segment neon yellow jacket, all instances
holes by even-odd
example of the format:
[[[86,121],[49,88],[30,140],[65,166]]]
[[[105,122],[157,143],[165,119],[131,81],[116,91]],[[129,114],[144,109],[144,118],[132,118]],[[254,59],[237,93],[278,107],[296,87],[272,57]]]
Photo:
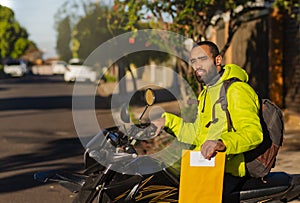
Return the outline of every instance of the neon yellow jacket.
[[[262,142],[263,138],[262,130],[259,117],[259,111],[260,105],[258,97],[254,90],[246,83],[248,80],[248,74],[241,68],[234,64],[229,64],[224,66],[224,72],[220,79],[212,86],[205,86],[198,98],[199,102],[198,109],[198,114],[194,123],[186,123],[182,118],[170,113],[164,113],[163,116],[166,120],[165,126],[172,130],[179,141],[196,145],[195,150],[200,150],[203,143],[207,140],[216,140],[221,139],[226,147],[226,159],[225,172],[230,173],[233,175],[242,177],[246,175],[246,171],[243,152],[251,150],[258,146]],[[235,131],[228,132],[226,116],[225,112],[221,109],[220,104],[216,104],[215,109],[215,115],[218,120],[216,123],[212,123],[209,127],[206,127],[207,123],[212,120],[212,108],[216,101],[220,96],[220,90],[223,81],[234,77],[239,78],[242,82],[235,82],[229,87],[227,93],[228,107]]]

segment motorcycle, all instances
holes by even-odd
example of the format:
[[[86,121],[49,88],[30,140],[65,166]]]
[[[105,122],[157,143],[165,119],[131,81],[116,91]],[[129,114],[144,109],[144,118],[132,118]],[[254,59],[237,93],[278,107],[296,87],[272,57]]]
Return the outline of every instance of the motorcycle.
[[[146,123],[140,123],[121,130],[122,126],[116,126],[102,130],[87,143],[84,155],[84,169],[81,173],[77,173],[65,171],[43,171],[34,174],[34,179],[44,183],[52,181],[57,182],[72,192],[77,193],[73,203],[89,203],[93,202],[104,203],[118,203],[135,202],[139,203],[152,202],[178,202],[180,175],[180,170],[176,168],[176,164],[180,164],[180,158],[174,158],[177,154],[181,155],[181,149],[191,149],[193,146],[178,142],[173,136],[171,147],[166,147],[163,153],[155,153],[145,156],[140,154],[145,152],[141,146],[145,140],[153,139],[156,129],[152,124]],[[241,202],[245,203],[264,202],[288,202],[300,197],[300,174],[288,174],[284,172],[271,172],[263,180],[254,178],[247,180],[239,191],[235,191],[226,198],[231,202]],[[147,89],[144,95],[147,104],[139,120],[140,121],[149,106],[153,105],[155,101],[155,95],[153,90]],[[121,117],[124,122],[129,122],[128,108],[124,107],[121,111]]]

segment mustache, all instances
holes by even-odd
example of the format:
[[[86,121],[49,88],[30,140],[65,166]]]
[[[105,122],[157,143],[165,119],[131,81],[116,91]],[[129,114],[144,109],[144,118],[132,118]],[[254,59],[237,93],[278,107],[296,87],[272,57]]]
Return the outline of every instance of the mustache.
[[[200,74],[203,73],[201,74],[206,73],[207,73],[207,70],[202,68],[198,68],[194,70],[194,72],[197,76],[200,72]]]
[[[201,68],[197,68],[193,70],[195,71],[193,72],[200,71],[205,71],[205,69]]]

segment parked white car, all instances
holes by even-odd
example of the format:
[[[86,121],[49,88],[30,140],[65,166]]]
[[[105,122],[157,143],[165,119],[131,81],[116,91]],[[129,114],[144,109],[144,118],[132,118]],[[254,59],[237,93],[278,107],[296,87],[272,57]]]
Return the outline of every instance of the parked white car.
[[[67,63],[64,61],[56,61],[52,63],[52,68],[53,74],[64,74],[66,72],[67,68]]]
[[[13,77],[22,77],[26,72],[27,74],[27,66],[25,62],[21,60],[9,60],[4,66],[4,73],[9,75]]]
[[[64,74],[64,79],[66,82],[85,81],[89,81],[95,83],[97,82],[97,71],[93,69],[93,67],[88,66],[84,65],[80,59],[75,58],[70,60],[66,70]]]

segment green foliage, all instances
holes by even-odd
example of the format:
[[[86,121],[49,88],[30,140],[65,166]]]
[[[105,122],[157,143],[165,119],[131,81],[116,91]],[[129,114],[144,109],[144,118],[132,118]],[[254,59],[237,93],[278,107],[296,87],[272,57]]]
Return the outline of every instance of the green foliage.
[[[256,18],[253,14],[254,13],[263,9],[269,9],[268,4],[272,4],[273,0],[259,2],[255,0],[184,0],[130,0],[126,1],[122,0],[115,0],[115,7],[119,17],[118,22],[127,29],[138,30],[138,21],[148,22],[154,28],[156,28],[168,30],[192,39],[196,42],[204,40],[209,38],[209,31],[212,27],[216,27],[220,25],[219,21],[228,22],[228,37],[225,41],[224,47],[221,47],[221,55],[224,55],[230,45],[234,35],[241,25]],[[283,10],[293,13],[292,11],[299,8],[299,4],[298,0],[275,0],[274,5]],[[193,83],[191,76],[186,69],[178,67],[180,74],[190,82],[194,89],[198,89]],[[156,46],[163,46],[160,42],[154,40],[150,42],[158,45]]]
[[[104,74],[102,79],[106,82],[116,82],[117,80],[118,79],[114,76],[107,73],[105,74]]]
[[[22,55],[24,54],[24,49],[25,51],[28,47],[30,43],[30,40],[26,39],[28,38],[23,38],[21,37],[17,39],[16,39],[11,56],[13,58],[17,58]]]
[[[7,58],[18,58],[23,55],[29,46],[29,45],[34,44],[28,38],[28,34],[25,28],[21,27],[19,23],[15,20],[14,16],[14,12],[10,9],[6,7],[0,5],[0,60]]]
[[[139,21],[141,20],[139,15],[136,15],[141,9],[142,6],[145,1],[145,0],[138,1],[134,0],[131,0],[127,1],[115,1],[115,3],[113,7],[112,19],[110,21],[110,25],[112,29],[123,29],[124,31],[135,30],[137,26]],[[125,10],[129,12],[124,12]]]
[[[286,13],[291,16],[289,17],[296,18],[299,20],[300,20],[300,18],[299,6],[300,6],[299,0],[275,0],[274,4],[273,5],[274,7],[279,8],[282,12]]]
[[[151,27],[149,22],[141,22],[136,19],[133,10],[129,15],[132,22],[126,21],[130,18],[123,18],[122,15],[116,7],[101,6],[99,3],[91,3],[87,5],[85,4],[80,5],[84,8],[84,15],[80,16],[67,9],[62,7],[60,11],[56,15],[56,29],[58,33],[57,45],[56,47],[58,52],[63,60],[67,61],[72,57],[87,58],[99,45],[116,36],[131,30],[134,26],[138,29],[146,29]],[[123,59],[127,68],[131,63],[138,67],[148,64],[150,60],[153,61],[163,61],[168,59],[167,55],[163,53],[138,52],[127,56]],[[152,39],[135,39],[135,43],[141,43],[141,46],[146,46],[154,49],[161,45],[161,39],[157,38],[154,33]],[[135,1],[131,1],[129,6],[135,10],[140,10],[142,6],[135,6]],[[134,33],[132,38],[135,38]],[[64,5],[67,6],[71,5]]]
[[[134,1],[136,0],[127,1],[119,0],[115,0],[115,7],[119,9],[117,11],[120,18],[120,22],[127,23],[125,27],[130,28],[133,30],[138,28],[135,26],[139,20],[144,19],[155,21],[162,29],[166,29],[191,38],[197,41],[204,37],[206,39],[206,30],[209,25],[211,25],[212,18],[217,14],[232,11],[239,5],[243,5],[252,1],[241,0],[231,1],[223,0],[219,1],[207,0],[187,0],[189,1],[175,0],[171,1],[167,0],[152,1],[146,0]],[[165,20],[167,15],[170,20]],[[144,16],[151,16],[150,19]],[[169,26],[170,22],[172,26]]]
[[[71,58],[72,58],[71,49],[70,51],[71,35],[71,28],[70,21],[69,17],[66,17],[63,19],[57,24],[56,28],[58,35],[57,34],[56,50],[62,60],[67,61]]]
[[[107,6],[102,6],[98,3],[91,3],[85,4],[84,2],[80,2],[83,4],[64,4],[59,11],[55,14],[56,22],[56,30],[58,34],[57,44],[56,48],[58,52],[62,59],[66,61],[73,57],[80,58],[85,58],[101,44],[106,41],[113,37],[113,33],[108,26],[108,22],[114,18],[112,18],[111,9]],[[115,33],[121,33],[117,30],[114,30]]]
[[[73,38],[76,38],[80,44],[80,46],[78,50],[78,53],[81,58],[85,58],[101,44],[113,37],[111,36],[113,35],[109,32],[107,22],[107,16],[108,16],[110,12],[109,8],[100,6],[97,4],[93,4],[90,7],[89,13],[88,11],[85,16],[83,16],[75,26],[74,29],[77,31]]]

